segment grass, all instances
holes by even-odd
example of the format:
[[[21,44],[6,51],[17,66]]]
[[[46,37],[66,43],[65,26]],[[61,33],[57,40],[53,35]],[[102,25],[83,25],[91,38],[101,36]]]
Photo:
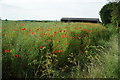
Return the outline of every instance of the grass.
[[[86,23],[72,23],[50,22],[33,22],[13,21],[3,21],[2,24],[2,39],[3,45],[2,43],[3,61],[3,78],[9,78],[13,77],[18,78],[73,78],[100,77],[104,78],[105,77],[117,77],[115,72],[117,61],[116,63],[117,58],[115,58],[117,55],[116,52],[114,52],[117,46],[115,41],[111,41],[107,46],[106,42],[110,40],[111,36],[116,34],[116,28],[111,27],[107,28],[105,27],[100,24]],[[113,45],[114,43],[114,47],[112,47],[111,46],[112,50],[108,50],[109,46]],[[109,66],[109,68],[105,68],[105,66]],[[116,60],[111,60],[110,58],[115,59]],[[115,56],[113,56],[113,51],[114,53]]]
[[[118,36],[116,35],[114,35],[108,43],[107,41],[105,47],[106,45],[106,47],[103,53],[102,52],[103,55],[98,59],[102,59],[101,65],[97,65],[97,67],[91,68],[91,72],[89,73],[88,78],[118,78],[118,64],[119,66],[118,61],[118,53],[119,55],[118,50]]]

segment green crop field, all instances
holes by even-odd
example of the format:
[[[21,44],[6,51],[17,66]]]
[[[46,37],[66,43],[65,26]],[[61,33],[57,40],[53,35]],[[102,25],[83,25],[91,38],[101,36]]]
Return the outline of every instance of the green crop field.
[[[117,62],[112,61],[114,65],[112,65],[108,62],[107,68],[109,65],[110,69],[110,70],[108,70],[104,64],[105,60],[109,61],[109,58],[115,58],[108,54],[106,52],[107,48],[111,47],[107,45],[106,42],[110,41],[112,36],[117,34],[117,28],[113,27],[106,27],[101,25],[103,24],[91,23],[71,23],[51,22],[40,22],[20,21],[2,21],[2,55],[3,69],[2,67],[3,73],[3,77],[6,78],[14,77],[21,78],[84,78],[88,77],[88,78],[92,77],[97,78],[104,78],[108,77],[111,78],[116,78],[117,76],[115,72],[117,68],[113,71],[109,71],[113,70],[114,66],[117,66]],[[110,74],[102,75],[102,72],[100,72],[100,70],[104,72],[103,73],[107,72]],[[104,65],[102,69],[98,66]],[[99,72],[100,73],[98,75],[97,72]],[[89,75],[92,73],[94,75]],[[103,55],[107,55],[105,56],[103,57]],[[104,57],[108,56],[107,58]],[[116,54],[116,52],[113,53]],[[117,43],[112,43],[115,44]]]

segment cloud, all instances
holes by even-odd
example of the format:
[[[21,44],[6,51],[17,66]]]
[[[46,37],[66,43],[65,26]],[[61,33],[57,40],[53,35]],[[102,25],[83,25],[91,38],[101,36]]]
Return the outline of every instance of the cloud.
[[[20,8],[20,7],[8,4],[2,3],[1,6],[2,7],[14,8]]]
[[[106,0],[88,0],[90,1],[86,0],[4,0],[1,2],[2,6],[2,18],[15,19],[49,19],[53,20],[58,19],[58,20],[63,17],[99,17],[99,11],[103,5],[107,3]]]

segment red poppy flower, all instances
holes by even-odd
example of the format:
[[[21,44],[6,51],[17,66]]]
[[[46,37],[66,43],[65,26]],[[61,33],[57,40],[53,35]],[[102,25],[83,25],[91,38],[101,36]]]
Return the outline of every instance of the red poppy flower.
[[[25,33],[28,34],[28,32]]]
[[[54,52],[50,53],[53,54],[54,54]]]
[[[50,31],[50,29],[46,29],[46,31]]]
[[[78,37],[78,39],[81,39],[81,37]]]
[[[59,53],[63,51],[61,50],[57,50],[59,51],[55,51],[55,53]]]
[[[62,38],[65,38],[65,36],[62,36]]]
[[[55,30],[54,34],[58,33],[56,32]]]
[[[44,35],[46,35],[45,32]]]
[[[9,51],[5,50],[4,50],[5,53]]]
[[[10,50],[9,48],[8,50],[4,50],[5,53],[9,52]]]
[[[31,32],[31,34],[35,34],[37,33]]]
[[[45,40],[49,42],[52,40]]]
[[[50,34],[47,35],[50,36]]]
[[[41,49],[44,47],[40,46]]]
[[[68,43],[65,44],[68,45]]]
[[[72,39],[76,37],[71,37]]]
[[[24,28],[20,30],[25,30],[27,28]]]
[[[40,29],[35,29],[38,30]]]
[[[81,30],[84,31],[86,31],[86,29]]]
[[[59,52],[62,52],[62,50],[59,50]]]
[[[54,36],[49,36],[52,37]]]
[[[76,31],[78,28],[75,28]]]
[[[55,53],[58,53],[60,51],[55,51]]]
[[[13,55],[17,58],[18,58],[18,55]]]

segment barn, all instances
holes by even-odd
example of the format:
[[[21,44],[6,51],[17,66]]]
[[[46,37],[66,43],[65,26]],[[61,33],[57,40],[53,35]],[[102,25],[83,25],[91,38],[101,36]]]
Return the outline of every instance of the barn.
[[[100,23],[99,18],[63,18],[62,17],[61,22],[85,22],[96,23]]]

